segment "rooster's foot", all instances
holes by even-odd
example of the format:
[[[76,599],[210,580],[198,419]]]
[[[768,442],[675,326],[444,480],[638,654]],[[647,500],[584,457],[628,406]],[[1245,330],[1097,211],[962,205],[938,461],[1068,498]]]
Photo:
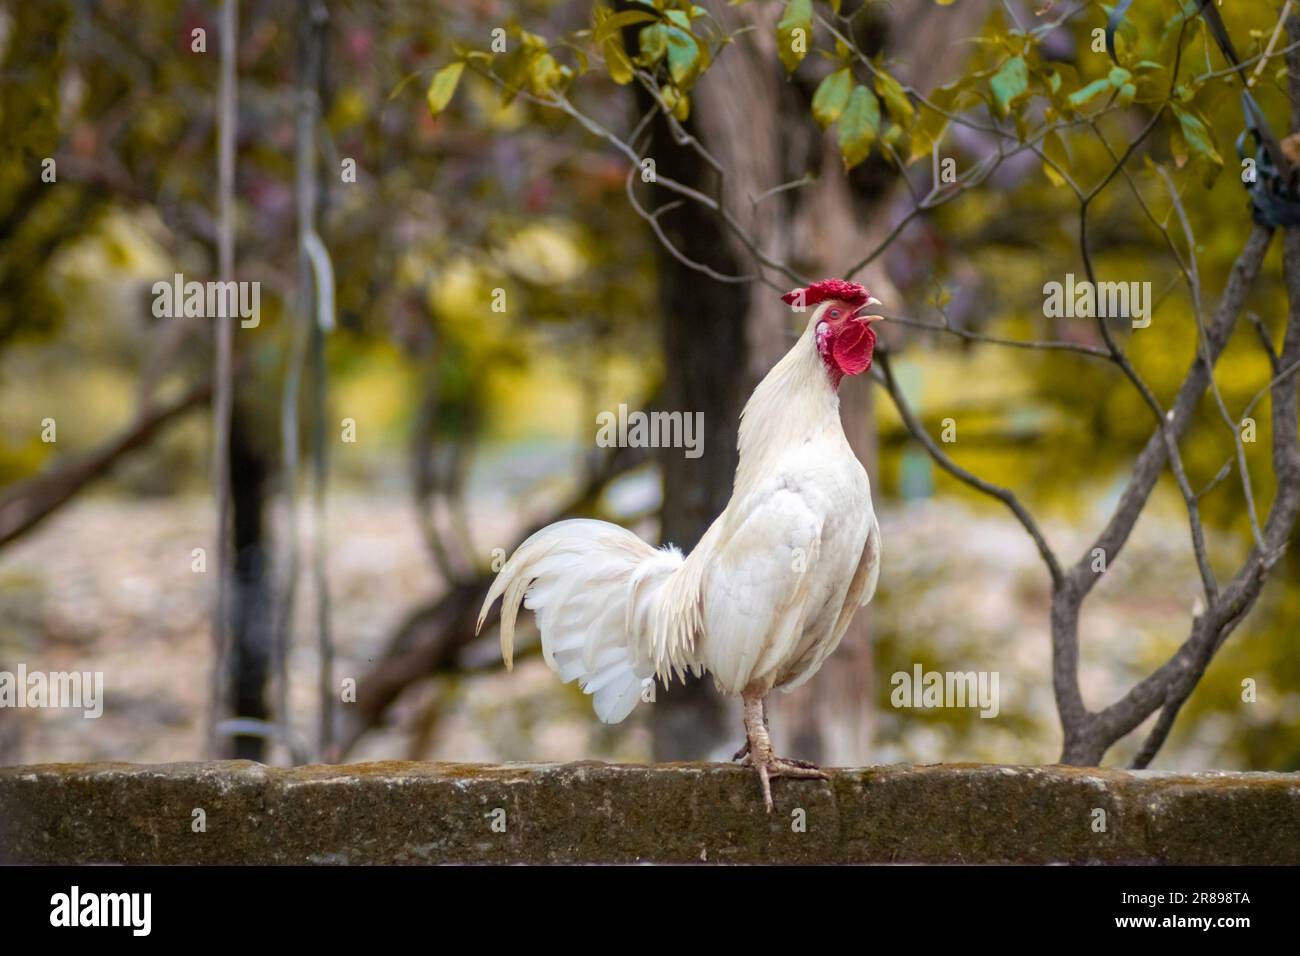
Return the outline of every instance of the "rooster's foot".
[[[766,810],[769,813],[773,812],[774,806],[771,790],[771,780],[778,777],[805,779],[828,780],[829,776],[814,764],[806,761],[778,758],[770,754],[764,760],[754,760],[752,751],[746,757],[744,765],[756,767],[758,771]]]
[[[732,757],[733,762],[739,761],[741,767],[749,767],[753,765],[750,755],[750,745],[747,740]],[[812,762],[791,758],[772,758],[777,762],[808,770],[819,770],[818,765]]]
[[[827,780],[828,776],[813,764],[803,761],[778,758],[774,753],[767,725],[764,695],[756,691],[744,693],[744,717],[746,732],[746,743],[736,755],[736,759],[744,758],[741,766],[752,767],[758,770],[765,807],[768,813],[773,812],[774,806],[771,790],[771,779],[778,777]]]

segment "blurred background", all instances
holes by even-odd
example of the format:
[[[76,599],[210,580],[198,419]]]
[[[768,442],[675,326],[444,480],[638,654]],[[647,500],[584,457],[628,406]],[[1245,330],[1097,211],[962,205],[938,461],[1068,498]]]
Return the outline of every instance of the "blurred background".
[[[472,628],[493,564],[536,525],[576,512],[623,521],[647,538],[689,546],[727,502],[738,413],[753,384],[794,339],[790,315],[767,283],[723,283],[673,257],[629,204],[627,157],[578,121],[467,69],[448,106],[430,111],[429,80],[465,49],[489,50],[496,27],[543,36],[577,73],[592,2],[240,2],[235,193],[235,277],[262,283],[260,324],[235,330],[229,470],[234,550],[223,712],[217,752],[278,763],[312,759],[565,760],[727,759],[742,739],[739,709],[704,686],[668,689],[618,727],[600,726],[581,692],[548,673],[528,626],[513,674],[501,667],[495,630]],[[71,710],[0,710],[0,762],[197,760],[209,752],[215,581],[211,322],[154,317],[153,282],[217,277],[220,227],[217,166],[220,4],[182,0],[8,1],[0,15],[0,669],[103,671],[105,715],[92,721]],[[1054,762],[1062,745],[1051,685],[1048,577],[1029,538],[1004,508],[936,469],[875,383],[861,377],[842,388],[845,426],[871,474],[886,547],[878,595],[814,683],[781,700],[775,725],[791,755],[838,764],[907,761]],[[1022,152],[954,200],[913,218],[911,186],[931,188],[931,150],[876,152],[849,171],[809,105],[834,63],[810,55],[788,79],[774,41],[785,3],[703,4],[731,38],[696,85],[685,127],[728,167],[738,215],[767,251],[814,278],[842,274],[898,230],[859,276],[894,315],[1011,337],[1096,340],[1092,324],[1043,317],[1043,284],[1079,273],[1078,199]],[[896,322],[882,332],[903,388],[932,436],[953,419],[959,463],[1018,492],[1063,557],[1077,558],[1107,519],[1152,424],[1140,397],[1105,365],[1071,353],[1000,349]],[[1290,553],[1192,696],[1155,766],[1182,769],[1300,769],[1300,559]],[[1182,499],[1167,475],[1124,552],[1084,608],[1081,651],[1084,700],[1099,709],[1159,665],[1184,641],[1200,590]],[[1092,42],[1107,13],[1095,4],[843,0],[854,37],[911,88],[925,92],[991,68],[997,38],[1060,19],[1039,43],[1041,54],[1089,78],[1110,68]],[[1153,324],[1124,343],[1161,397],[1175,391],[1195,350],[1195,321],[1166,239],[1119,181],[1091,204],[1090,247],[1099,275],[1153,283]],[[1142,150],[1179,174],[1208,302],[1215,302],[1251,223],[1232,148],[1243,118],[1232,87],[1207,83],[1196,100],[1227,167],[1214,179],[1177,138],[1161,133]],[[596,447],[597,414],[620,406],[704,412],[704,454]],[[895,709],[890,675],[925,670],[999,672],[1000,711]],[[664,215],[661,226],[687,255],[728,276],[752,271],[744,252],[710,214],[689,205]],[[653,101],[594,64],[567,92],[585,115],[627,139]],[[1202,501],[1211,556],[1231,569],[1251,544],[1240,486],[1229,480]],[[334,328],[321,329],[304,288],[299,227],[304,182],[315,195],[309,216],[332,262]],[[1267,361],[1244,322],[1217,367],[1224,398],[1238,410],[1269,380]],[[644,129],[661,175],[700,185],[713,174],[658,118]],[[1234,448],[1208,404],[1182,452],[1199,488]],[[1222,14],[1244,57],[1267,44],[1281,4],[1230,4]],[[1278,330],[1287,305],[1276,246],[1248,300],[1248,312]],[[991,136],[957,123],[930,136],[964,170],[996,148]],[[1082,135],[1062,144],[1074,179],[1093,184],[1114,161]],[[1285,66],[1269,60],[1256,92],[1278,130],[1288,131]],[[1135,159],[1127,170],[1162,218],[1171,208],[1153,168]],[[1150,2],[1129,14],[1135,31],[1158,36],[1178,4]],[[1186,49],[1191,73],[1223,71],[1224,60],[1198,29]],[[1140,103],[1105,120],[1120,149],[1146,122]],[[1265,404],[1259,444],[1247,445],[1264,501],[1271,495]],[[303,116],[315,134],[307,164],[296,153]],[[1137,748],[1131,736],[1107,757],[1121,763]],[[322,690],[322,623],[332,652]],[[55,159],[56,182],[41,180],[43,159]]]

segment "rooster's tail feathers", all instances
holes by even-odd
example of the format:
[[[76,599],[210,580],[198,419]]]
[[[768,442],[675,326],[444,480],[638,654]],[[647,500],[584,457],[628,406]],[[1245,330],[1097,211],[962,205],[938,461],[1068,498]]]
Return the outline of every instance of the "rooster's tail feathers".
[[[585,693],[592,695],[595,712],[604,723],[615,723],[625,718],[641,698],[642,690],[657,671],[652,634],[666,617],[662,600],[664,586],[684,561],[677,549],[656,550],[623,527],[592,519],[573,519],[552,524],[529,537],[508,560],[492,584],[479,617],[479,629],[495,599],[503,597],[500,631],[502,653],[508,667],[512,664],[515,626],[520,603],[535,612],[545,662],[566,682],[577,679]]]

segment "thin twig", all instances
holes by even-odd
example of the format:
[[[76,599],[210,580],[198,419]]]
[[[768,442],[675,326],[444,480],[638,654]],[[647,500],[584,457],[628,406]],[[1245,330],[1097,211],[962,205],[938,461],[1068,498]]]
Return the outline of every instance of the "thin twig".
[[[230,562],[230,492],[229,453],[232,411],[233,316],[215,316],[216,350],[213,387],[213,478],[216,513],[215,541],[216,591],[211,620],[212,666],[208,728],[208,754],[217,758],[221,745],[216,728],[226,709],[227,668],[229,636],[228,613]],[[221,53],[218,98],[218,272],[222,281],[234,280],[234,184],[237,113],[236,86],[236,55],[238,24],[238,0],[223,0],[221,11]]]

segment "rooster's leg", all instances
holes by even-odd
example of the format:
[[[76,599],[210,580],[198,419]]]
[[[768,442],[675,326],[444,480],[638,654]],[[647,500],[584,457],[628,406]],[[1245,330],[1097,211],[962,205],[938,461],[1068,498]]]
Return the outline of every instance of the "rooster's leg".
[[[752,763],[747,759],[750,753],[750,743],[748,737],[747,724],[746,729],[746,740],[733,756],[732,761],[743,761],[743,766],[748,766]],[[785,758],[785,762],[807,769],[817,769],[817,765],[811,762],[789,758]],[[764,727],[770,731],[770,724],[766,709],[766,698],[761,698],[762,706],[762,720]]]
[[[750,752],[750,743],[748,737],[748,725],[747,721],[744,725],[746,729],[746,740],[733,756],[732,761],[740,761],[748,756]],[[761,698],[760,702],[762,717],[762,721],[765,728],[769,727],[768,718],[767,719],[765,698]]]
[[[827,775],[815,766],[806,762],[781,759],[775,756],[766,724],[764,695],[757,693],[744,693],[743,698],[748,753],[746,762],[758,770],[766,809],[770,814],[774,808],[770,780],[776,777],[812,779],[828,779]]]

